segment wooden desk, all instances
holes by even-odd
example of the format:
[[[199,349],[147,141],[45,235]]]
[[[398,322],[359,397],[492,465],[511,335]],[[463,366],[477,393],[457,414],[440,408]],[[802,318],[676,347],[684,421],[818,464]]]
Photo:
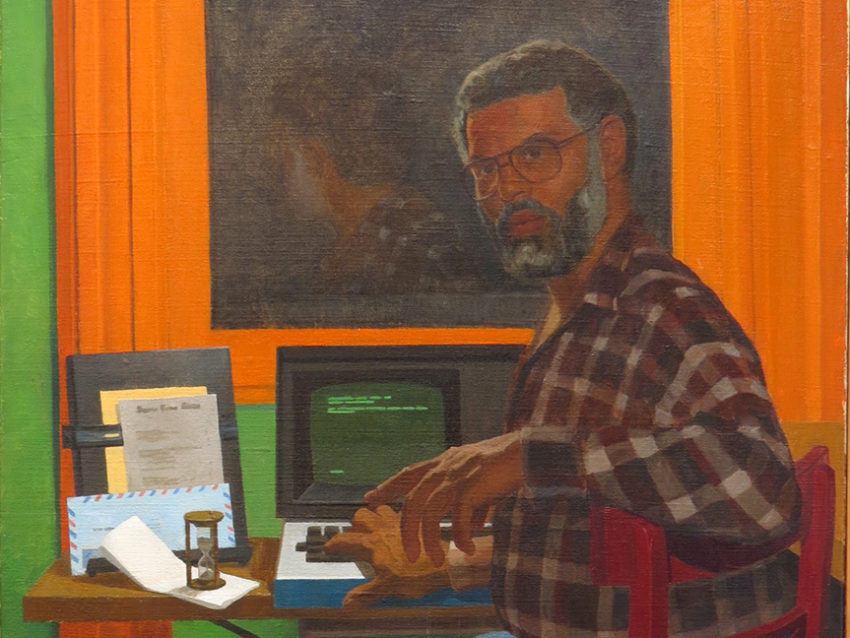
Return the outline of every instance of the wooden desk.
[[[380,631],[395,629],[394,634],[439,630],[460,633],[473,633],[500,628],[492,607],[396,608],[350,612],[339,609],[278,609],[274,607],[272,591],[279,544],[278,538],[250,538],[253,549],[252,560],[244,567],[225,565],[224,571],[260,581],[259,587],[224,610],[212,610],[168,596],[145,591],[121,573],[106,573],[95,576],[71,576],[68,555],[61,556],[23,598],[24,621],[49,622],[90,622],[159,620],[170,621],[195,620],[222,621],[240,619],[261,619],[278,618],[302,620],[301,631],[303,636],[331,635],[353,629],[373,628]]]

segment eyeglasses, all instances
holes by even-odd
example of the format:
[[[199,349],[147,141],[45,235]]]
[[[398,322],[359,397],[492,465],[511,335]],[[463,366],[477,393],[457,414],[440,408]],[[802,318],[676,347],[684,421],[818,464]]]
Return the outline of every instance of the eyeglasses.
[[[474,160],[465,165],[462,170],[464,184],[467,190],[476,201],[481,201],[493,196],[498,186],[500,169],[509,163],[520,176],[531,183],[543,182],[553,178],[559,173],[562,167],[562,159],[560,150],[587,133],[590,129],[586,129],[559,141],[542,138],[532,138],[509,150],[494,156]],[[508,162],[499,161],[507,155]]]

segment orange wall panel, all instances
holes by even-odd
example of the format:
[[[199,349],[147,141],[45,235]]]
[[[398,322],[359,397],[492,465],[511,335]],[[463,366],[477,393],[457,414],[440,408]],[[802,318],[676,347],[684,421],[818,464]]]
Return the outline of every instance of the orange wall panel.
[[[846,11],[829,2],[722,2],[700,3],[671,2],[671,82],[673,130],[673,205],[674,253],[698,272],[718,293],[755,342],[762,359],[769,387],[782,420],[815,421],[843,419],[847,235],[846,180],[843,168],[846,148],[846,30]]]

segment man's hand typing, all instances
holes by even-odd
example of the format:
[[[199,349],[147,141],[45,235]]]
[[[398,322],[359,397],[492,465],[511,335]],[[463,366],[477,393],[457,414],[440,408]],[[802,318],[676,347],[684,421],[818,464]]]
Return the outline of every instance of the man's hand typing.
[[[434,565],[442,565],[445,560],[445,549],[440,538],[440,522],[447,513],[452,515],[453,537],[457,547],[468,554],[476,552],[471,536],[475,530],[483,526],[489,507],[502,498],[515,492],[522,485],[522,456],[519,432],[512,432],[488,440],[449,449],[436,458],[411,465],[366,494],[366,502],[372,506],[387,504],[406,494],[401,517],[401,538],[406,556],[412,562],[418,562],[422,546]]]
[[[348,593],[343,603],[344,608],[364,608],[388,596],[417,598],[437,589],[449,586],[448,574],[444,565],[435,566],[424,556],[415,561],[408,561],[401,543],[399,515],[388,506],[381,506],[374,511],[364,508],[357,511],[352,520],[352,529],[336,535],[323,546],[326,553],[346,553],[357,559],[369,562],[375,570],[375,577],[368,582],[355,588]]]

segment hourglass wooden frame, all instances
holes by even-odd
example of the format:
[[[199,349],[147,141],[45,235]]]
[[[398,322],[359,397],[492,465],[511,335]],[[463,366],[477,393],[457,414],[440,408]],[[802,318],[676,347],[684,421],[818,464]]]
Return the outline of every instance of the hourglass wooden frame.
[[[223,514],[216,510],[190,511],[184,515],[186,547],[185,557],[186,569],[186,583],[189,588],[201,590],[212,590],[217,589],[225,585],[225,581],[220,577],[218,547],[218,524],[223,518]],[[209,530],[210,544],[209,553],[205,552],[198,542],[198,549],[200,553],[198,568],[198,578],[192,578],[192,567],[191,530],[193,526],[197,529],[196,535],[200,539],[200,530],[205,529]],[[213,579],[201,579],[202,567],[200,563],[207,556],[212,562]]]

